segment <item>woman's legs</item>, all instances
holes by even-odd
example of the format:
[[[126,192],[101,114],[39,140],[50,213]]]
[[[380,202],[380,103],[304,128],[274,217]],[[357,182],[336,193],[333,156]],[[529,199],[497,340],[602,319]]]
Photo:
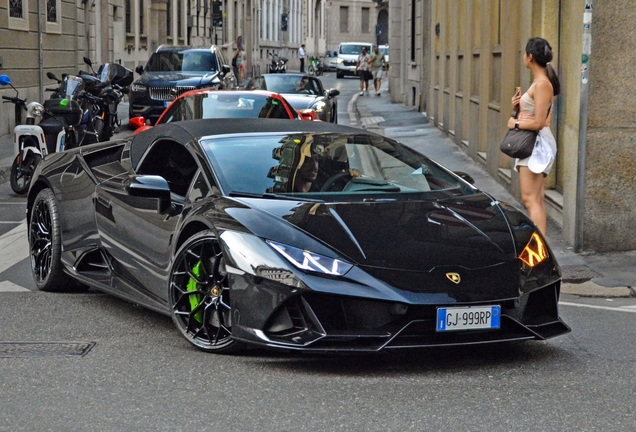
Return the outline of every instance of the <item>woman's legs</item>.
[[[536,174],[529,170],[527,166],[518,166],[519,173],[521,194],[522,202],[528,211],[530,219],[537,225],[542,234],[546,235],[547,223],[547,218],[545,202],[545,190],[544,192],[545,178],[543,173]]]

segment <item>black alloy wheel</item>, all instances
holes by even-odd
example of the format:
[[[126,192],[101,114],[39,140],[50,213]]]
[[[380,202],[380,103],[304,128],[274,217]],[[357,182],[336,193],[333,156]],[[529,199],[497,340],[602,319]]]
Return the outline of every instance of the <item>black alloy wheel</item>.
[[[231,333],[232,319],[232,311],[230,305],[229,277],[226,271],[222,250],[213,233],[209,231],[200,233],[187,240],[177,253],[170,276],[169,297],[173,322],[186,339],[197,348],[206,352],[223,353],[234,352],[242,348],[242,344],[234,340]]]
[[[25,158],[21,162],[21,154],[17,155],[12,164],[10,172],[10,186],[15,193],[19,195],[27,194],[35,169],[42,159],[40,155],[30,151]]]
[[[28,234],[31,267],[35,283],[38,289],[44,291],[78,291],[87,289],[88,287],[72,279],[64,272],[61,260],[61,231],[58,207],[54,194],[50,189],[44,189],[37,194],[31,209]]]

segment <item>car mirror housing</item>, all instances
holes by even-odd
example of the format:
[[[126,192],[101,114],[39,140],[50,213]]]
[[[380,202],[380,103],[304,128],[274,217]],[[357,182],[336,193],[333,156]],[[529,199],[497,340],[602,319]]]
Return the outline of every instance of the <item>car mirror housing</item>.
[[[163,214],[171,208],[171,202],[170,189],[167,180],[160,176],[154,175],[137,175],[132,176],[130,184],[126,186],[126,190],[131,197],[154,199],[158,199],[157,208],[158,213]]]
[[[136,67],[135,70],[139,75],[142,75],[144,71],[144,70],[143,66],[140,65]]]
[[[222,68],[222,70],[223,74],[227,75],[231,71],[231,67],[227,65],[223,65]]]
[[[333,97],[338,96],[340,93],[341,92],[337,89],[333,89],[333,88],[328,91],[328,95],[330,98]]]

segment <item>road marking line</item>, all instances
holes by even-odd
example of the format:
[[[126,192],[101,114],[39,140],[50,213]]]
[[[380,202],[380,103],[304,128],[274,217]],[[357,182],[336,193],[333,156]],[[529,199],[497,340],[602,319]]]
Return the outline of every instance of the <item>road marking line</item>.
[[[591,305],[581,304],[566,302],[559,302],[559,305],[571,306],[605,310],[616,311],[621,312],[636,313],[636,308],[633,306],[629,306],[611,307]]]
[[[23,260],[29,257],[29,253],[27,237],[27,231],[26,218],[19,225],[0,237],[0,273],[4,272],[4,271]]]
[[[0,205],[21,205],[26,206],[26,201],[19,202],[15,202],[16,201],[12,202],[0,202]]]
[[[9,281],[1,281],[0,284],[0,292],[29,292],[30,290],[13,283]]]
[[[349,112],[350,122],[352,124],[356,124],[357,122],[356,114],[354,108],[354,106],[359,95],[357,91],[349,102],[347,108],[348,114]]]
[[[0,224],[19,224],[23,222],[24,221],[0,221]]]

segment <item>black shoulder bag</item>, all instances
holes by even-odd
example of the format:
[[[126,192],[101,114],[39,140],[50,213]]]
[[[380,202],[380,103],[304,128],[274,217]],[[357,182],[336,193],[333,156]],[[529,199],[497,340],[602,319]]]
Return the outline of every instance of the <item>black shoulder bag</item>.
[[[528,157],[531,155],[535,145],[539,131],[514,129],[509,129],[506,133],[500,145],[500,150],[505,154],[513,158],[523,159]],[[548,117],[552,105],[551,103],[548,109]]]

